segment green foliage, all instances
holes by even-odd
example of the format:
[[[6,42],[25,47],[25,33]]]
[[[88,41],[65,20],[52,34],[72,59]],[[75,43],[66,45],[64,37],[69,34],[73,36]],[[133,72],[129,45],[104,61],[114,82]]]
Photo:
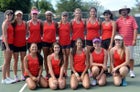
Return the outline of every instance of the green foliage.
[[[103,6],[102,6],[99,4],[101,3],[96,0],[90,0],[86,1],[80,0],[61,0],[57,3],[56,7],[57,5],[57,12],[61,12],[65,11],[72,12],[76,9],[74,8],[79,8],[83,11],[81,12],[87,12],[88,11],[90,7],[96,7],[98,9],[103,10]]]
[[[36,6],[39,10],[42,14],[43,13],[47,10],[49,10],[53,12],[55,11],[52,5],[49,1],[45,0],[37,0],[32,2],[32,6]]]
[[[74,8],[81,8],[82,6],[81,7],[82,3],[81,0],[61,0],[57,3],[56,8],[57,6],[57,12],[61,12],[65,11],[72,12],[76,9]]]
[[[29,13],[31,5],[31,0],[0,0],[0,11],[4,12],[5,11],[8,9],[10,9],[14,11],[17,10],[21,10],[25,13]]]

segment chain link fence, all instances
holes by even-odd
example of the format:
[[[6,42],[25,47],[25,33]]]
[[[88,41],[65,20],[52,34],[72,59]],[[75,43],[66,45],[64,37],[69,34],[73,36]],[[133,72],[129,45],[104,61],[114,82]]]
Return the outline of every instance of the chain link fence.
[[[137,39],[137,44],[134,48],[134,53],[135,65],[140,65],[140,34]],[[61,14],[60,13],[56,13],[53,15],[53,19],[58,22],[59,22],[61,18]],[[30,16],[30,14],[24,14],[23,16],[23,20],[27,21],[31,19]],[[3,21],[4,19],[4,13],[0,12],[0,27],[1,27]],[[3,61],[3,57],[1,49],[0,51],[0,68],[1,68]],[[38,18],[42,20],[43,20],[47,19],[45,18],[45,14],[39,14]],[[82,15],[83,18],[86,18],[90,15],[86,12],[83,12]],[[69,12],[68,15],[69,13],[69,20],[68,18],[69,22],[74,16],[73,17],[73,12]],[[139,27],[140,27],[140,17],[135,17]],[[1,31],[2,33],[1,28],[0,29],[0,37],[1,35]],[[140,29],[139,28],[138,33],[140,33]],[[1,40],[0,38],[0,42],[1,44]],[[100,19],[103,20],[103,18]],[[13,63],[13,60],[12,61]]]

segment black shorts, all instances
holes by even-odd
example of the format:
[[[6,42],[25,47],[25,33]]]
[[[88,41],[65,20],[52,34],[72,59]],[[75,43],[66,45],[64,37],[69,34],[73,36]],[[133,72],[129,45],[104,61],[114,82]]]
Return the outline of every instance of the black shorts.
[[[6,50],[6,47],[4,42],[2,42],[1,47],[2,51]],[[13,44],[8,44],[8,45],[11,51],[12,49],[12,52],[14,48]]]
[[[102,47],[107,50],[109,47],[111,39],[109,38],[110,39],[102,40]]]
[[[47,47],[51,48],[53,44],[53,42],[51,43],[46,42],[42,42],[42,47]]]
[[[103,68],[98,66],[99,70],[99,75],[101,73],[102,69]],[[104,72],[103,73],[107,75],[108,74],[108,70],[104,70]]]
[[[46,76],[49,78],[51,78],[51,75],[49,74]],[[55,75],[56,78],[59,78],[59,75]],[[63,76],[64,77],[66,77],[65,73]]]
[[[80,75],[78,76],[81,76],[83,72],[76,72]],[[71,75],[72,74],[75,72],[71,71]],[[85,72],[88,74],[88,71]]]
[[[70,44],[68,45],[61,46],[62,49],[70,49],[71,45]]]
[[[93,46],[92,40],[86,40],[86,46]]]
[[[39,51],[40,50],[42,49],[42,43],[40,42],[38,43],[36,43]],[[32,43],[27,43],[27,48],[29,49]]]
[[[116,70],[115,73],[120,73],[119,70],[120,68]],[[127,64],[126,68],[127,67],[130,72],[130,68]]]
[[[72,49],[75,45],[75,40],[72,40],[71,43],[71,47]],[[85,40],[81,40],[83,41],[83,46],[82,46],[84,49],[85,45]]]
[[[21,47],[14,46],[13,52],[26,52],[27,48],[26,50],[26,45]]]

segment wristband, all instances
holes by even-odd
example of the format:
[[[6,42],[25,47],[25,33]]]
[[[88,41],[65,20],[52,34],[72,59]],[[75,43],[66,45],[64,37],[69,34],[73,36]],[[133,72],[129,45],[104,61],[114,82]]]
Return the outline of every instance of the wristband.
[[[79,74],[77,73],[74,74],[76,75],[74,76],[79,77]]]

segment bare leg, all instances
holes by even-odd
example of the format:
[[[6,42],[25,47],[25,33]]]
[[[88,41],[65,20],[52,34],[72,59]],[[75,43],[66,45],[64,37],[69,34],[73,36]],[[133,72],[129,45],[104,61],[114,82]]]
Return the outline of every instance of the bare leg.
[[[13,54],[14,60],[13,71],[15,76],[17,76],[17,72],[18,64],[18,58],[19,54],[20,53],[16,52],[14,53]]]
[[[70,81],[70,85],[73,90],[77,89],[78,85],[78,81],[75,75],[73,74],[72,73]]]
[[[35,81],[33,81],[30,77],[26,79],[26,82],[29,89],[32,90],[36,89],[37,85],[36,85]]]
[[[85,73],[82,83],[85,89],[86,87],[86,89],[90,88],[90,79],[87,73],[86,75]]]

